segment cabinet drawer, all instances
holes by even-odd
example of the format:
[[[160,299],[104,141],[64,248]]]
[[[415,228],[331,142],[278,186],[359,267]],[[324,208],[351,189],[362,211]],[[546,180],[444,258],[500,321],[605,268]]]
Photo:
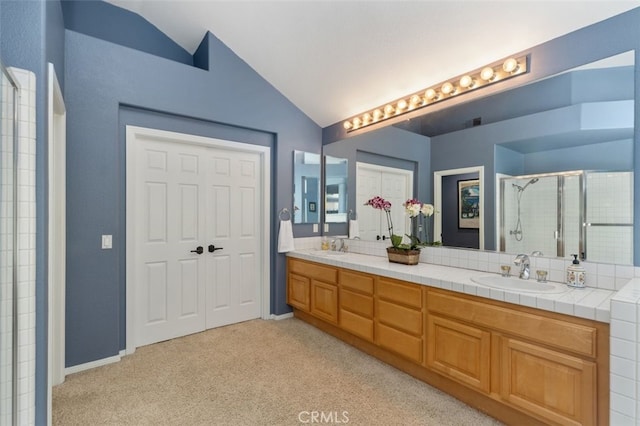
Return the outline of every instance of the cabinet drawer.
[[[339,275],[340,285],[342,287],[361,292],[366,294],[373,295],[374,282],[374,278],[372,276],[354,272],[345,270],[341,270]]]
[[[367,340],[373,343],[374,331],[374,323],[372,319],[366,318],[363,317],[346,310],[340,310],[340,326],[345,330],[351,333]]]
[[[373,297],[354,292],[340,288],[340,307],[359,315],[371,319],[373,318],[373,310],[374,305],[373,301]]]
[[[418,363],[422,363],[422,349],[423,343],[422,339],[399,331],[394,328],[378,323],[376,326],[376,337],[378,345],[384,348],[408,358]]]
[[[336,268],[322,265],[297,259],[293,259],[289,258],[288,269],[291,272],[314,279],[317,279],[328,283],[337,284],[337,280],[338,272]]]
[[[377,293],[378,297],[391,301],[399,303],[419,309],[422,308],[422,289],[420,285],[406,283],[385,278],[378,278],[377,285]]]
[[[308,278],[293,274],[288,274],[287,299],[287,303],[297,308],[308,312],[310,308],[310,282]]]
[[[472,320],[475,324],[551,345],[555,347],[591,357],[596,357],[596,343],[597,331],[595,327],[584,325],[547,317],[527,312],[521,312],[514,309],[478,302],[439,291],[429,290],[427,298],[427,308],[430,312],[434,312],[454,318],[468,321]]]
[[[413,334],[418,336],[422,334],[422,312],[414,309],[380,300],[377,303],[377,317],[378,321],[402,331]]]

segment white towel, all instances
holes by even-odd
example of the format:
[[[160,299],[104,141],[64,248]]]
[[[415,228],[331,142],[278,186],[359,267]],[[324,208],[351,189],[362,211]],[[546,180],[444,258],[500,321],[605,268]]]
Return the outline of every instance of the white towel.
[[[290,220],[281,220],[278,238],[278,252],[282,253],[295,250],[293,234],[292,229],[292,225]]]
[[[349,223],[349,238],[351,239],[360,238],[359,235],[359,224],[357,220],[350,220]]]

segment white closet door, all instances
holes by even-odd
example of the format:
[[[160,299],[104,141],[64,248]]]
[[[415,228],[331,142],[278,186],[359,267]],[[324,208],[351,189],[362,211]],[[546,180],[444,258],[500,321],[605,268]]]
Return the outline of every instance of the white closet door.
[[[207,169],[210,174],[207,186],[207,225],[206,236],[207,244],[222,249],[208,254],[206,291],[207,297],[207,329],[260,317],[261,310],[259,276],[260,268],[259,207],[261,203],[260,178],[260,158],[258,154],[216,150],[208,152],[207,161]]]
[[[204,244],[205,231],[202,220],[205,216],[205,197],[206,175],[204,165],[204,147],[149,140],[138,141],[138,151],[135,181],[138,197],[137,204],[127,208],[135,208],[135,230],[136,236],[135,259],[135,282],[127,284],[136,286],[136,332],[138,345],[144,345],[204,330],[205,326],[205,299],[204,294],[205,256],[191,251]]]
[[[134,191],[134,196],[128,196],[127,209],[133,209],[127,231],[134,234],[132,248],[133,278],[126,283],[133,288],[134,319],[135,347],[198,332],[206,329],[261,317],[262,311],[262,291],[263,277],[262,222],[264,184],[261,154],[173,141],[168,143],[166,136],[136,138],[133,158],[136,164],[128,175],[128,190]]]

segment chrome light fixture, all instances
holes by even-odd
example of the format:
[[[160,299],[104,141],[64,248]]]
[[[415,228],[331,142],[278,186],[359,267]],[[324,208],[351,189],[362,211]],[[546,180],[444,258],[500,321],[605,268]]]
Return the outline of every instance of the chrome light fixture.
[[[445,81],[422,90],[360,114],[344,121],[343,126],[348,133],[382,121],[413,111],[424,108],[432,104],[470,92],[529,72],[529,58],[527,54],[519,57],[511,57],[486,66],[472,72],[466,73],[459,77]]]

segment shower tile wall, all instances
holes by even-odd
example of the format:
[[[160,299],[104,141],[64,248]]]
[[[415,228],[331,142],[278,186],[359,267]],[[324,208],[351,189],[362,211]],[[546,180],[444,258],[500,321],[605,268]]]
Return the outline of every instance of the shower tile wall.
[[[608,224],[633,225],[633,207],[632,203],[633,185],[633,172],[609,172],[607,173],[587,173],[587,222],[595,224]],[[589,226],[587,230],[587,242],[588,258],[594,261],[623,264],[633,264],[633,228],[629,226]]]
[[[20,88],[18,132],[19,137],[18,142],[18,224],[17,231],[18,243],[17,247],[18,261],[17,279],[18,287],[18,358],[17,362],[18,374],[18,424],[30,425],[35,424],[35,262],[36,221],[35,214],[36,208],[35,193],[36,127],[35,97],[36,81],[34,73],[16,68],[9,68]]]
[[[521,195],[520,201],[521,205],[520,212],[522,234],[522,241],[517,241],[514,235],[510,235],[510,231],[515,231],[517,223],[517,203],[518,189],[512,186],[513,182],[523,187],[530,180],[516,179],[508,179],[505,188],[505,233],[506,251],[510,253],[530,253],[535,250],[540,251],[546,256],[555,256],[557,249],[557,244],[554,233],[557,228],[557,195],[557,178],[542,178],[537,182],[528,186]]]
[[[1,91],[2,95],[2,113],[0,125],[1,132],[0,137],[0,186],[0,310],[0,424],[5,425],[11,424],[12,416],[12,361],[13,341],[12,337],[13,313],[12,299],[13,295],[13,234],[15,230],[13,224],[13,89],[3,75]]]

